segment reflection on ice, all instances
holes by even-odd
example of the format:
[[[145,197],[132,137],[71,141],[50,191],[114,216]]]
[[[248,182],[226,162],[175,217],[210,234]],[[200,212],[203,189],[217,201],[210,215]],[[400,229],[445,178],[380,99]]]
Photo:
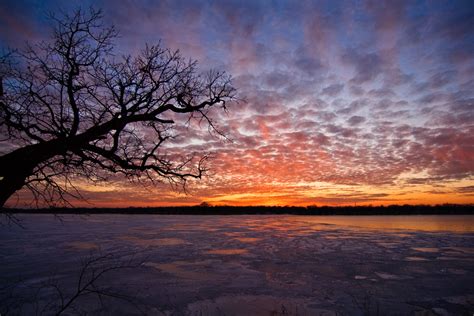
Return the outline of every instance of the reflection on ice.
[[[226,255],[235,255],[244,254],[248,252],[248,250],[246,249],[213,249],[205,252],[205,253],[209,254]]]
[[[429,259],[421,257],[411,256],[407,257],[404,259],[407,261],[429,261]]]
[[[440,251],[440,249],[439,248],[429,247],[413,247],[412,249],[420,252],[431,253],[435,253]]]
[[[247,237],[238,237],[234,238],[234,239],[244,243],[253,243],[261,240],[261,238]]]
[[[136,245],[144,247],[153,246],[157,247],[160,246],[172,246],[186,244],[186,241],[182,239],[176,238],[141,238],[133,236],[120,236],[119,239],[132,243]]]
[[[189,264],[188,262],[180,261],[175,261],[177,262],[167,263],[145,262],[144,266],[152,267],[166,273],[171,274],[179,278],[195,280],[200,280],[202,281],[212,279],[212,275],[209,275],[200,271],[201,272],[196,272],[190,269],[190,267],[185,265]]]

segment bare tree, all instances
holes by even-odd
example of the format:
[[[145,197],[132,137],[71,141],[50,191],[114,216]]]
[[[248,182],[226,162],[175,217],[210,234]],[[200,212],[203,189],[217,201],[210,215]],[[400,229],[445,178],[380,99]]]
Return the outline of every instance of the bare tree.
[[[226,102],[235,99],[235,90],[231,83],[231,78],[222,72],[213,71],[203,74],[198,73],[196,61],[186,61],[178,51],[174,52],[159,46],[147,46],[135,56],[116,57],[113,41],[117,34],[113,27],[104,27],[102,12],[91,9],[87,11],[78,10],[72,15],[66,15],[59,18],[52,16],[55,26],[52,41],[28,46],[26,50],[14,52],[0,60],[0,88],[0,134],[7,153],[0,157],[0,208],[14,192],[25,186],[32,191],[36,200],[52,204],[58,201],[67,201],[65,195],[78,196],[78,191],[74,189],[74,177],[83,177],[93,181],[104,180],[110,174],[122,174],[130,179],[167,180],[175,184],[184,184],[187,178],[200,178],[206,170],[205,162],[209,155],[191,153],[187,156],[169,154],[163,148],[163,144],[173,138],[173,131],[182,117],[199,119],[207,123],[211,130],[216,130],[208,112],[211,107],[226,108]]]
[[[119,300],[131,306],[138,313],[145,314],[144,310],[147,306],[135,293],[122,284],[112,284],[111,279],[116,279],[120,274],[141,269],[145,259],[137,259],[134,254],[103,254],[99,251],[93,252],[81,259],[80,267],[77,272],[77,277],[66,277],[54,274],[46,280],[36,283],[32,280],[22,279],[8,281],[2,280],[5,284],[0,287],[0,313],[7,315],[12,314],[51,315],[74,314],[87,314],[87,311],[81,309],[81,305],[97,311],[102,311],[110,308],[112,304],[106,304],[106,299]]]

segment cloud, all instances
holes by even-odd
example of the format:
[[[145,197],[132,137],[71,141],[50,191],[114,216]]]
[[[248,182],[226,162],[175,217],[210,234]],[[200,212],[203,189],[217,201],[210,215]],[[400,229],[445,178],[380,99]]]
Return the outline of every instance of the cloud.
[[[327,95],[331,97],[335,97],[336,96],[343,90],[344,86],[343,84],[332,84],[332,85],[325,87],[322,91],[322,95]]]
[[[358,125],[366,121],[366,118],[361,116],[352,116],[348,121],[349,124],[352,125]]]
[[[117,42],[122,53],[134,53],[146,42],[162,41],[163,46],[181,50],[184,56],[199,60],[200,69],[218,68],[229,71],[234,77],[234,83],[244,101],[229,105],[228,114],[214,109],[211,115],[233,142],[226,142],[208,133],[207,127],[196,124],[178,126],[175,133],[179,136],[165,148],[173,155],[212,152],[215,157],[210,165],[210,177],[200,182],[191,182],[192,196],[177,195],[164,185],[151,196],[144,191],[136,192],[123,180],[117,181],[124,187],[118,190],[120,203],[160,205],[193,204],[204,200],[232,204],[253,204],[268,203],[304,205],[318,203],[391,203],[402,199],[412,191],[429,192],[450,201],[459,201],[459,194],[471,191],[474,172],[474,113],[474,41],[472,29],[473,6],[469,1],[437,2],[428,6],[418,2],[397,1],[325,2],[190,1],[132,1],[101,1],[108,22],[116,24],[122,35]],[[45,24],[37,12],[22,2],[17,7],[12,0],[1,4],[11,16],[4,16],[0,35],[5,43],[16,44],[18,38],[39,39]],[[113,205],[113,192],[85,192],[97,205]],[[45,1],[45,8],[54,9],[59,1]],[[429,202],[429,196],[409,201]],[[449,186],[457,184],[458,191]]]
[[[342,56],[342,61],[347,64],[352,66],[354,69],[354,75],[350,81],[350,83],[355,84],[361,84],[375,80],[382,72],[382,61],[378,54],[374,53],[360,53],[354,50],[347,50]]]

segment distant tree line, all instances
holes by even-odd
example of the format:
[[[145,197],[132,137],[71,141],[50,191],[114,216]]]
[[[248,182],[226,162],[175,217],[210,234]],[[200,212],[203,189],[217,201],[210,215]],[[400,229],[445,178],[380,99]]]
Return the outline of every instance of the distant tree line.
[[[310,206],[306,207],[286,206],[211,206],[207,204],[202,204],[197,206],[161,207],[147,207],[143,208],[139,207],[119,208],[53,208],[31,209],[8,209],[12,213],[43,213],[66,214],[70,213],[93,214],[153,214],[176,215],[272,215],[284,214],[295,215],[443,215],[474,215],[474,204],[453,204],[431,205],[400,205],[378,206]]]

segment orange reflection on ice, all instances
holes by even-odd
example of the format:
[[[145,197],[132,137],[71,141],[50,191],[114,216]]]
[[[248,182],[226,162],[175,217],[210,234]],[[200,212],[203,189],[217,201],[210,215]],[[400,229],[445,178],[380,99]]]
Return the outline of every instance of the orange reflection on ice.
[[[310,216],[304,217],[306,221],[319,224],[325,223],[348,227],[360,227],[379,230],[391,230],[395,229],[408,230],[415,230],[436,232],[441,231],[464,232],[474,232],[474,223],[471,216],[467,215],[458,215],[454,216],[446,215],[437,215],[433,216],[425,215],[413,215],[409,216]]]

